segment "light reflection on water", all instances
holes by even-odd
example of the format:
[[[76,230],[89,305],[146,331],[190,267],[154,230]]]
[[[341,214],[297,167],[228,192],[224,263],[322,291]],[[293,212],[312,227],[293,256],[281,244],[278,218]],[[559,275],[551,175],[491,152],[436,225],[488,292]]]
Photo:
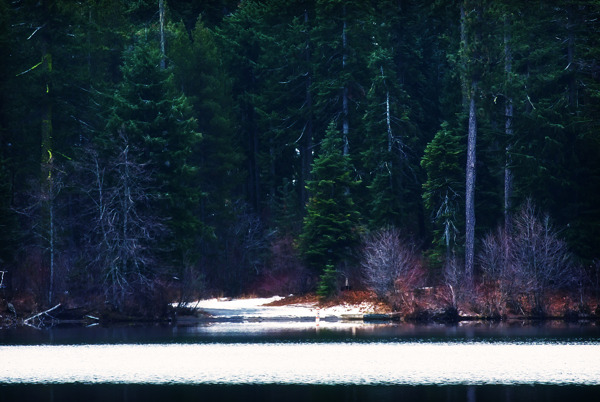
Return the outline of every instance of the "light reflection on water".
[[[253,322],[242,321],[238,322],[212,322],[190,325],[124,325],[96,326],[91,328],[72,326],[61,326],[41,331],[27,327],[0,329],[0,345],[105,344],[211,343],[272,343],[291,342],[295,343],[370,342],[444,342],[457,343],[464,342],[541,343],[574,343],[583,342],[600,344],[600,326],[596,323],[568,323],[559,321],[535,322],[467,322],[456,325],[433,324],[421,325],[407,323],[393,324],[370,324],[359,322],[321,322],[319,326],[309,321],[277,321]]]
[[[0,383],[39,384],[79,383],[100,384],[298,384],[325,385],[451,385],[520,384],[600,385],[600,346],[595,343],[537,343],[469,342],[465,343],[371,342],[356,343],[342,342],[318,343],[281,343],[128,344],[0,346]]]

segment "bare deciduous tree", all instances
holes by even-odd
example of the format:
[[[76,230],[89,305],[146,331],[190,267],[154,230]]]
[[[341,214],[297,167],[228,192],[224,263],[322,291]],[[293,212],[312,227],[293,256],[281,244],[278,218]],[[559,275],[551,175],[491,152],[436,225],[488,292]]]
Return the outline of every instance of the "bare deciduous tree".
[[[157,216],[151,212],[150,204],[153,194],[149,186],[151,172],[147,165],[138,161],[133,148],[125,134],[121,129],[116,153],[103,159],[92,149],[87,150],[87,159],[83,164],[89,178],[86,190],[91,202],[89,211],[93,224],[88,231],[88,268],[101,276],[106,299],[118,307],[122,306],[127,295],[132,294],[134,290],[151,286],[152,271],[150,267],[153,254],[151,247],[163,226]]]
[[[485,280],[496,282],[501,293],[507,302],[514,301],[521,296],[531,297],[533,309],[539,313],[544,313],[545,293],[550,289],[562,289],[577,280],[576,270],[569,251],[566,242],[559,238],[558,232],[551,226],[549,216],[541,216],[531,200],[527,200],[519,212],[512,220],[510,234],[502,229],[486,237],[483,242],[483,250],[479,257]]]
[[[532,293],[534,300],[534,308],[543,313],[545,291],[549,289],[560,289],[571,283],[574,278],[574,268],[571,255],[566,242],[560,239],[556,230],[551,226],[549,216],[540,216],[531,200],[527,200],[520,212],[515,218],[514,223],[512,248],[510,255],[517,269],[516,271],[519,282],[523,284],[526,290]]]
[[[424,276],[420,260],[414,243],[404,240],[397,229],[392,228],[380,230],[368,236],[364,240],[363,256],[361,264],[366,284],[381,298],[390,302],[395,303],[399,300],[406,303],[405,294],[424,284]]]

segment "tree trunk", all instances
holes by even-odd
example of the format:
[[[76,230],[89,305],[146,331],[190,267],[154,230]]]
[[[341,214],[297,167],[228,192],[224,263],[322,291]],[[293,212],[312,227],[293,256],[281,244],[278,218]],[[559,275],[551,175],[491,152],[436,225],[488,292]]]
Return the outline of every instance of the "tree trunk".
[[[129,146],[126,142],[123,157],[122,184],[123,188],[122,215],[122,222],[121,245],[120,249],[121,257],[115,266],[113,286],[118,286],[116,290],[118,291],[115,304],[121,306],[123,301],[124,287],[121,278],[126,278],[129,259],[130,240],[129,231],[129,216],[133,209],[130,184],[129,157]]]
[[[55,234],[54,221],[54,189],[52,184],[49,194],[49,226],[49,240],[50,262],[50,273],[49,296],[49,304],[52,304],[54,295],[54,282],[55,260],[55,239],[54,232]]]
[[[343,155],[349,155],[349,142],[348,138],[349,132],[349,122],[348,93],[348,83],[345,81],[343,89],[342,101],[343,129],[343,140],[344,144],[343,151]],[[346,17],[346,8],[344,4],[343,11],[343,18],[342,43],[342,65],[343,71],[346,67],[347,53],[347,36],[346,32],[347,28]]]
[[[389,167],[388,165],[389,175],[389,184],[390,190],[394,188],[393,162],[392,153],[394,138],[391,123],[390,97],[389,90],[386,85],[386,118],[387,140],[388,159]],[[382,78],[384,78],[383,67],[381,67]],[[399,202],[402,203],[402,198]]]
[[[512,200],[513,178],[511,167],[512,162],[510,152],[511,152],[513,133],[513,100],[510,87],[512,68],[512,51],[510,43],[511,38],[510,25],[510,21],[509,17],[505,17],[504,24],[505,28],[504,43],[506,84],[505,115],[505,134],[507,143],[505,151],[504,192],[504,212],[505,230],[509,231],[511,222],[510,217],[512,206]]]
[[[465,199],[466,209],[465,216],[466,220],[465,241],[465,275],[468,282],[472,282],[474,267],[474,251],[475,229],[475,198],[476,166],[476,150],[477,128],[476,105],[475,98],[477,90],[477,81],[473,80],[471,84],[469,107],[468,141],[467,148],[466,183],[466,192]]]
[[[312,78],[310,69],[311,61],[311,50],[309,38],[309,30],[307,29],[305,48],[305,59],[307,71],[305,81],[305,101],[307,113],[307,118],[303,134],[303,139],[301,143],[301,175],[300,179],[301,205],[304,207],[308,201],[309,195],[305,185],[309,179],[312,165],[313,132],[312,107]],[[304,21],[307,28],[309,20],[308,10],[304,10]]]
[[[390,102],[389,90],[387,90],[386,93],[386,121],[388,146],[388,153],[390,153],[391,155],[393,144],[393,134],[391,124]],[[383,68],[382,70],[382,76],[383,74]]]
[[[269,198],[271,201],[275,200],[277,195],[276,184],[274,179],[276,174],[276,159],[278,155],[274,143],[273,137],[269,137],[269,173],[270,177],[269,184]]]
[[[159,0],[159,9],[160,31],[160,44],[161,56],[160,67],[161,69],[165,69],[166,65],[165,58],[165,45],[164,22],[164,0]]]
[[[465,12],[463,3],[460,6],[460,38],[463,49],[466,49],[467,45],[466,22]],[[466,79],[462,79],[461,82],[462,104],[462,109],[467,111],[469,100],[469,95],[468,97],[469,90],[468,85]],[[463,59],[462,66],[463,70],[466,70],[466,64]]]
[[[260,181],[259,143],[258,131],[255,120],[255,110],[252,104],[246,102],[242,116],[242,121],[246,122],[244,130],[246,136],[247,156],[247,167],[248,171],[247,182],[247,186],[248,198],[254,210],[258,212],[260,209],[261,198],[260,189],[261,186]],[[250,78],[254,84],[255,80],[254,73],[252,71]]]
[[[569,90],[568,97],[569,107],[573,110],[578,106],[576,78],[574,61],[575,51],[575,34],[574,30],[576,26],[576,14],[573,10],[573,5],[569,3],[567,7],[567,14],[568,18],[567,25],[568,38],[567,51],[567,66],[565,69],[569,71],[568,92]]]
[[[53,300],[54,286],[54,255],[55,251],[54,224],[54,212],[53,208],[54,196],[53,158],[52,149],[52,102],[50,98],[50,94],[52,67],[52,59],[51,54],[48,49],[48,44],[46,39],[42,39],[42,53],[45,82],[45,88],[42,89],[45,93],[42,114],[41,139],[41,198],[43,205],[42,220],[44,221],[42,225],[44,233],[48,240],[49,262],[49,277],[48,302],[51,304]]]

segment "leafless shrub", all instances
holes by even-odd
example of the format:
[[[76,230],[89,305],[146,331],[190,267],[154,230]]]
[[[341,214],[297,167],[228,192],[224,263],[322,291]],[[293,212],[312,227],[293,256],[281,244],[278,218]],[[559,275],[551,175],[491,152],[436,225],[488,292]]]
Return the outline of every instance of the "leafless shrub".
[[[481,251],[479,257],[480,266],[482,270],[484,282],[493,283],[503,278],[509,268],[511,262],[509,252],[511,248],[512,238],[508,236],[504,228],[500,227],[494,232],[488,233],[481,242]]]
[[[534,299],[534,307],[542,312],[545,293],[548,289],[561,289],[573,282],[574,268],[571,255],[565,242],[558,237],[558,232],[552,227],[548,216],[540,216],[532,202],[528,200],[515,219],[513,224],[514,228],[513,241],[510,254],[515,266],[515,279],[523,286],[524,290],[532,292]]]
[[[366,284],[380,298],[394,304],[399,301],[406,303],[406,296],[411,293],[414,289],[423,285],[425,277],[415,244],[404,239],[396,228],[380,230],[364,238],[363,255],[361,263]]]
[[[479,259],[485,281],[496,283],[504,300],[520,308],[518,300],[524,296],[529,297],[535,313],[543,313],[546,292],[551,289],[562,289],[573,283],[576,279],[575,270],[571,255],[565,242],[559,238],[558,232],[551,226],[549,216],[542,216],[537,210],[531,200],[527,200],[517,215],[513,218],[510,233],[506,233],[502,228],[495,233],[489,234],[483,241],[483,247]]]
[[[519,310],[518,296],[520,293],[517,282],[511,280],[515,271],[515,267],[510,254],[512,247],[513,238],[507,234],[504,228],[500,227],[494,232],[488,233],[481,242],[481,250],[478,258],[482,274],[483,283],[482,286],[484,294],[483,299],[489,314],[503,314],[505,305],[509,304]]]

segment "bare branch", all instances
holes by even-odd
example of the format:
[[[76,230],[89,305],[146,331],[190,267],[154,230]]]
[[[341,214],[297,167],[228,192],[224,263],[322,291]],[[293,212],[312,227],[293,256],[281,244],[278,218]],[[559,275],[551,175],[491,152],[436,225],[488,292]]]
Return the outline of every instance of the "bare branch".
[[[382,229],[364,239],[362,266],[367,285],[382,299],[395,303],[399,300],[405,301],[404,295],[423,284],[424,276],[414,243],[403,239],[397,229]]]
[[[37,27],[34,31],[27,39],[28,40],[32,38],[40,29],[44,28],[47,24],[48,23],[44,23],[43,25]]]

